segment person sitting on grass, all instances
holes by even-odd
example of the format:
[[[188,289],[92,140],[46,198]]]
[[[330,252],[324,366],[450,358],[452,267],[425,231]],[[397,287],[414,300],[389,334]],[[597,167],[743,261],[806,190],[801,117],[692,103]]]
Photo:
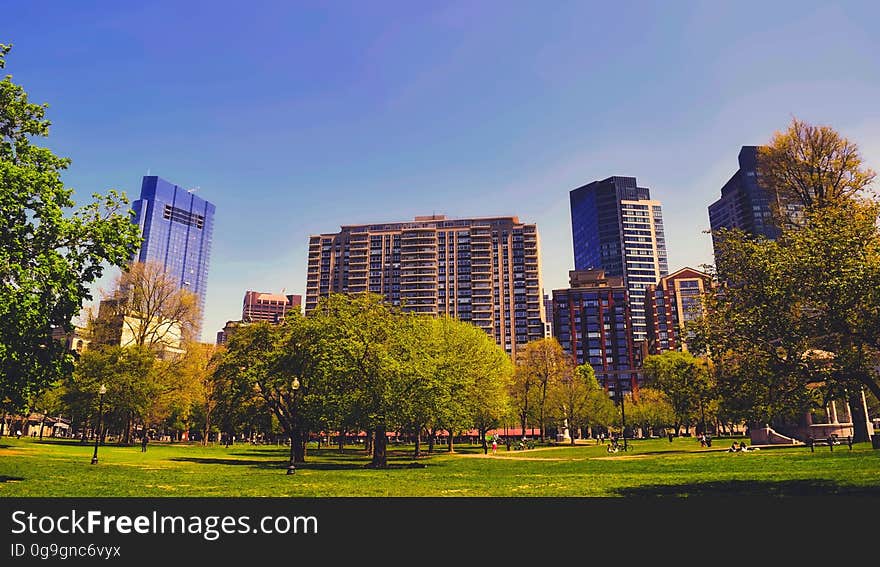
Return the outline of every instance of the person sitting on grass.
[[[740,445],[739,447],[735,441],[734,441],[731,446],[728,450],[728,452],[738,452],[741,450]]]
[[[750,450],[744,441],[741,441],[739,450],[745,452]]]

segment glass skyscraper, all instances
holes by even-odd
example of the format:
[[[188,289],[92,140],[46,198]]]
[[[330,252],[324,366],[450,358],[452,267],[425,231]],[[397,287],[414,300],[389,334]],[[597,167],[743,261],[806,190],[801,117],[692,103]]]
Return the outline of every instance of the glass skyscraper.
[[[601,181],[596,181],[570,191],[570,198],[575,270],[603,269],[606,275],[622,277],[628,293],[633,339],[639,341],[646,340],[645,303],[645,288],[669,273],[660,201],[651,200],[649,189],[637,186],[636,177],[613,176]]]
[[[204,314],[204,306],[211,249],[215,206],[188,190],[155,176],[144,176],[142,182],[140,198],[133,203],[135,222],[140,227],[143,243],[132,260],[142,262],[153,262],[163,265],[167,274],[179,282],[179,286],[196,294],[199,302],[200,312]]]

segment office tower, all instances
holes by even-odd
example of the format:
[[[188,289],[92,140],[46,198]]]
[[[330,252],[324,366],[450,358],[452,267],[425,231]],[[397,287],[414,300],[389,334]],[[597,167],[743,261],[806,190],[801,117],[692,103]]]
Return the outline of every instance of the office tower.
[[[310,236],[306,302],[306,313],[314,309],[320,297],[333,293],[353,293],[370,292],[384,295],[389,302],[406,310],[435,315],[444,314],[472,323],[484,330],[509,353],[514,354],[519,346],[545,336],[538,230],[535,225],[523,223],[516,217],[449,219],[442,215],[415,217],[415,221],[342,226],[340,232]]]
[[[633,340],[640,341],[646,340],[644,300],[646,286],[655,283],[668,272],[665,239],[660,201],[651,200],[649,189],[637,186],[636,178],[614,176],[601,181],[596,181],[570,191],[570,200],[575,266],[575,270],[602,269],[607,276],[622,277],[628,292],[632,321]]]
[[[179,283],[180,287],[194,293],[198,298],[200,313],[204,313],[204,307],[211,250],[215,206],[186,189],[168,182],[156,176],[144,176],[142,182],[140,198],[134,202],[132,207],[135,213],[134,221],[140,228],[143,241],[140,249],[132,260],[142,262],[155,262],[163,266],[166,273]]]
[[[250,290],[245,293],[243,302],[242,321],[246,322],[265,321],[272,323],[280,323],[288,311],[295,310],[300,311],[302,295],[289,295],[264,293]]]
[[[577,365],[588,363],[593,367],[599,383],[611,393],[619,391],[629,392],[637,390],[639,378],[635,349],[632,337],[628,292],[622,276],[608,276],[603,269],[569,271],[570,287],[566,289],[557,289],[552,292],[554,335],[566,352],[571,354]]]
[[[703,294],[709,290],[712,284],[710,275],[692,268],[686,267],[662,278],[656,285],[650,285],[646,291],[647,350],[649,354],[657,354],[669,350],[687,350],[687,334],[685,326],[689,322],[699,318],[703,312]]]
[[[773,210],[777,198],[774,192],[761,185],[757,170],[758,146],[742,146],[738,156],[739,168],[721,189],[721,197],[708,207],[710,226],[713,236],[713,245],[715,244],[714,233],[721,228],[737,228],[754,235],[758,235],[775,240],[780,234],[779,228],[774,219]]]

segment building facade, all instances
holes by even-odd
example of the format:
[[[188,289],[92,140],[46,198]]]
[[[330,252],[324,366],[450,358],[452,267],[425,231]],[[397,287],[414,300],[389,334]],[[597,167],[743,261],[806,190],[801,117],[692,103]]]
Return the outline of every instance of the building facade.
[[[608,276],[603,269],[590,270],[576,270],[569,272],[570,288],[553,290],[552,294],[554,335],[565,351],[571,355],[576,364],[589,364],[593,367],[598,381],[611,394],[637,391],[639,383],[638,362],[632,336],[630,306],[628,299],[628,291],[621,276]]]
[[[288,312],[292,310],[300,311],[302,302],[302,296],[290,294],[273,294],[247,290],[243,300],[242,321],[247,322],[265,321],[272,323],[280,323]]]
[[[647,345],[647,354],[658,354],[670,350],[687,350],[687,333],[684,326],[702,315],[704,306],[703,301],[704,294],[709,291],[712,284],[711,276],[701,271],[686,267],[660,279],[659,284],[648,286],[646,294],[646,318],[648,334]]]
[[[391,303],[409,311],[435,315],[448,315],[480,327],[510,354],[515,354],[518,346],[545,336],[545,317],[543,306],[538,230],[535,224],[521,223],[517,217],[449,219],[442,215],[415,217],[415,221],[345,226],[337,233],[310,236],[305,313],[315,308],[320,297],[335,293],[358,293],[369,292],[383,295]]]
[[[724,228],[730,229],[737,228],[754,235],[758,235],[775,240],[780,234],[779,228],[773,217],[773,207],[776,202],[776,195],[760,184],[757,168],[758,146],[742,146],[738,156],[739,168],[724,185],[721,190],[721,197],[708,207],[710,225],[713,236],[717,230]]]
[[[653,284],[668,273],[666,245],[662,217],[661,202],[651,199],[649,189],[637,186],[636,178],[615,176],[601,181],[596,181],[570,191],[570,198],[575,270],[602,269],[607,276],[622,277],[627,290],[632,320],[633,340],[644,341],[647,337],[644,302],[646,286]]]
[[[144,176],[142,182],[140,198],[131,205],[135,213],[134,222],[139,226],[143,240],[141,247],[132,260],[140,262],[154,262],[163,266],[166,273],[175,279],[181,288],[193,292],[198,298],[200,313],[204,313],[204,308],[211,252],[215,206],[192,192],[154,176]]]

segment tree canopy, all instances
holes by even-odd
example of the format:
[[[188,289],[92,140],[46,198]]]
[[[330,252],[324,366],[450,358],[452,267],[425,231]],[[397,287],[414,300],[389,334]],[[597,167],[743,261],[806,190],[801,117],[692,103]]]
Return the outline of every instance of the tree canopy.
[[[92,299],[89,288],[103,273],[106,266],[124,266],[140,242],[137,225],[133,225],[126,195],[111,189],[105,196],[94,194],[92,203],[74,209],[73,190],[63,183],[62,174],[71,162],[34,143],[36,139],[48,137],[50,122],[45,116],[48,105],[32,103],[23,87],[14,83],[10,74],[0,81],[0,399],[6,400],[6,409],[23,409],[51,383],[70,373],[73,368],[73,357],[61,342],[53,339],[53,331],[71,332],[73,317],[81,311],[84,301]],[[0,68],[4,67],[11,45],[0,45]]]

